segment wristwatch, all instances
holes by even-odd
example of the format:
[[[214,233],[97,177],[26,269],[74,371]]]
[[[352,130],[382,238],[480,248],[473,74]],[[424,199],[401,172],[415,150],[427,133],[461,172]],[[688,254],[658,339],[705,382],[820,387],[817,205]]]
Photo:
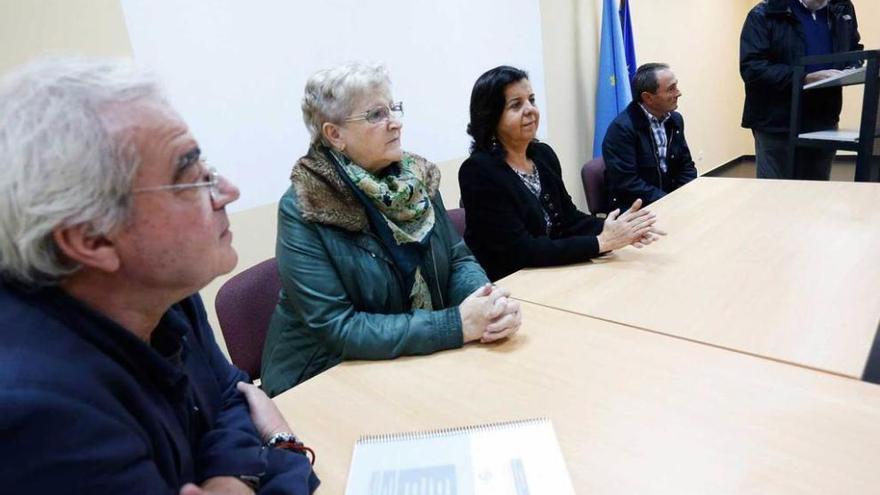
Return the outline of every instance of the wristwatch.
[[[271,436],[264,446],[267,448],[276,448],[289,451],[303,455],[308,459],[311,465],[314,465],[316,457],[314,450],[308,447],[298,440],[298,439],[294,434],[286,432],[278,433]]]
[[[291,433],[283,432],[272,435],[264,446],[268,447],[273,448],[281,444],[286,443],[301,444],[295,435]]]

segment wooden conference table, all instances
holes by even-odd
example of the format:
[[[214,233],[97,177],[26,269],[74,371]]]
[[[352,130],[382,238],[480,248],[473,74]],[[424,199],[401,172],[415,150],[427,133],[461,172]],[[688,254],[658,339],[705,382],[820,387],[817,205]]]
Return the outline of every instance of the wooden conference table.
[[[668,237],[644,249],[626,248],[592,262],[562,267],[523,270],[500,281],[518,299],[640,328],[851,377],[862,377],[880,320],[880,183],[780,181],[702,177],[651,206]]]
[[[508,341],[492,346],[475,345],[427,356],[397,359],[389,362],[345,362],[275,398],[296,433],[319,454],[316,469],[323,483],[319,493],[343,494],[353,447],[360,435],[429,429],[543,416],[551,417],[577,493],[870,493],[880,486],[880,389],[876,385],[627,327],[524,302],[525,320],[521,331]]]

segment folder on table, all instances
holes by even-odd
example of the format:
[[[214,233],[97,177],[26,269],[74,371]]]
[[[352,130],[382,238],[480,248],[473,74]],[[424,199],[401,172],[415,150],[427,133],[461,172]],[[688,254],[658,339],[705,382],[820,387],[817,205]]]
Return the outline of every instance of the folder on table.
[[[575,493],[564,462],[552,424],[548,418],[541,418],[418,432],[368,436],[361,438],[355,446],[345,495],[479,495],[484,494],[539,495],[546,494],[563,495]]]

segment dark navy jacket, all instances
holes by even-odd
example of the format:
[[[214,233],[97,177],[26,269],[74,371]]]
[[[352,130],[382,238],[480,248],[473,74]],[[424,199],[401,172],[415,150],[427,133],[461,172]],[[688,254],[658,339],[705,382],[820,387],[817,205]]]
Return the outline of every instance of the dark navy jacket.
[[[0,434],[0,486],[16,493],[82,494],[87,493],[177,494],[182,485],[215,476],[261,476],[264,494],[306,494],[318,485],[306,457],[291,452],[263,448],[248,411],[246,401],[234,386],[248,377],[228,362],[214,340],[198,294],[176,304],[163,316],[148,345],[127,330],[56,288],[26,292],[0,283]]]
[[[611,209],[619,208],[623,211],[629,208],[635,200],[640,198],[646,206],[696,178],[697,174],[685,137],[683,119],[679,112],[673,112],[665,124],[667,135],[666,173],[660,168],[659,153],[651,131],[649,120],[637,102],[631,102],[624,111],[620,113],[610,125],[603,142],[602,153],[605,164],[605,180]]]
[[[465,242],[493,281],[526,267],[553,266],[584,261],[600,254],[597,237],[604,227],[604,221],[579,211],[572,202],[562,180],[559,160],[549,145],[533,141],[527,153],[539,171],[542,193],[539,201],[505,161],[502,153],[475,152],[464,162],[459,171],[459,182],[466,215]],[[544,208],[549,213],[551,225],[548,233],[544,218]]]
[[[787,132],[790,126],[793,65],[805,55],[805,43],[803,30],[799,21],[792,11],[792,3],[800,0],[765,0],[756,5],[747,16],[742,29],[740,41],[740,73],[745,85],[746,94],[741,126],[764,132]],[[809,90],[803,94],[801,131],[811,131],[833,128],[837,125],[842,104],[841,87]],[[850,0],[831,0],[827,8],[833,53],[837,53],[862,49],[855,11]],[[834,68],[843,69],[845,63]]]

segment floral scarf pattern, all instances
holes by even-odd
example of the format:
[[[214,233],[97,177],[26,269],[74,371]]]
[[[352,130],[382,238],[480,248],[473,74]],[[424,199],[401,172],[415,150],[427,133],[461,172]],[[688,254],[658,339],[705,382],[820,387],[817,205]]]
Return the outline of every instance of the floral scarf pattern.
[[[432,229],[435,221],[433,207],[424,182],[423,171],[415,166],[412,157],[405,155],[401,161],[399,174],[386,174],[380,177],[373,174],[357,165],[344,155],[334,152],[351,181],[366,195],[385,218],[388,226],[393,232],[395,241],[399,244],[411,242],[421,242]]]
[[[424,170],[416,165],[412,157],[405,154],[399,164],[398,173],[388,173],[377,176],[357,165],[343,154],[330,150],[332,154],[352,182],[364,195],[382,216],[397,245],[401,246],[412,243],[423,243],[432,231],[435,221],[435,212],[425,183]],[[430,291],[419,266],[415,270],[410,296],[411,308],[433,310]]]

